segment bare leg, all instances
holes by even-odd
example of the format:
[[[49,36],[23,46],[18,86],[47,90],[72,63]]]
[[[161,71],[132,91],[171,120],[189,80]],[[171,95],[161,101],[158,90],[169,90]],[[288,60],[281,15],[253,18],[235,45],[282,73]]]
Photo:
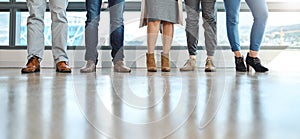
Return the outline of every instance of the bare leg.
[[[234,55],[237,57],[242,57],[241,51],[234,51]]]
[[[164,54],[168,54],[170,51],[171,46],[172,44],[173,38],[174,28],[174,24],[169,22],[163,22],[163,33],[162,31],[163,35],[163,52]]]
[[[257,56],[258,58],[258,51],[256,51],[250,50],[249,56],[252,57],[256,58]]]
[[[160,26],[160,22],[162,21],[157,20],[159,21],[154,21],[148,22],[147,31],[147,38],[148,52],[149,54],[154,53],[154,51],[156,44],[159,30]]]

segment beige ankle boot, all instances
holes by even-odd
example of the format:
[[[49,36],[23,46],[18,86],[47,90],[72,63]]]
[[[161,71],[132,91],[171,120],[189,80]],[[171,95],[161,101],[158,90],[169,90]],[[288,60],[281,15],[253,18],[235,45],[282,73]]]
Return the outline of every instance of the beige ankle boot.
[[[147,62],[147,68],[148,72],[156,72],[157,70],[156,66],[154,53],[146,53],[146,59],[147,57],[146,61],[147,60],[146,64]]]
[[[169,54],[164,54],[162,51],[161,56],[161,68],[162,72],[170,72],[170,67]]]

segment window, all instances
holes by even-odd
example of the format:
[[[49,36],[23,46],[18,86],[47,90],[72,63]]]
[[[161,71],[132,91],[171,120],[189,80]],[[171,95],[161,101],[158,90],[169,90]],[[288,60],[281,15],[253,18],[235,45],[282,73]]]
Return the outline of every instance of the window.
[[[300,34],[299,30],[300,26],[300,13],[299,0],[267,0],[270,12],[267,26],[262,46],[286,46],[295,47],[300,49]],[[1,48],[14,47],[17,49],[22,49],[26,48],[27,31],[26,22],[28,14],[26,4],[26,0],[16,0],[16,2],[7,3],[11,0],[0,0],[0,18],[2,19],[0,22],[0,44]],[[146,27],[140,28],[139,29],[140,6],[140,0],[126,0],[126,5],[127,9],[124,13],[125,34],[125,38],[124,42],[126,46],[147,46],[146,31]],[[67,13],[69,24],[68,35],[68,46],[74,47],[79,46],[84,46],[84,29],[86,17],[85,6],[84,4],[85,0],[69,0],[69,4]],[[240,31],[241,45],[245,46],[249,45],[250,26],[253,21],[251,14],[246,6],[242,6],[242,11],[240,15]],[[226,34],[225,14],[224,9],[223,0],[217,0],[218,16],[217,20],[218,44],[220,46],[229,46],[228,40]],[[99,33],[100,45],[109,46],[109,15],[107,10],[101,12],[101,19],[99,29]],[[175,46],[186,46],[185,26],[175,25],[174,39],[173,44]],[[50,14],[48,11],[45,16],[45,45],[51,46]],[[204,40],[203,29],[200,21],[200,28],[199,45],[204,46]],[[157,45],[162,45],[161,41],[159,36]],[[245,5],[244,0],[241,1]],[[16,7],[12,7],[12,5],[16,5]]]
[[[68,28],[68,46],[83,46],[84,44],[83,40],[84,38],[84,26],[85,16],[85,12],[69,12],[67,13],[68,23],[69,21]],[[16,43],[14,43],[18,46],[26,46],[27,44],[27,25],[26,27],[27,22],[28,12],[17,12],[16,16],[17,21],[16,28],[17,26],[16,33]],[[50,13],[46,11],[44,23],[45,23],[44,35],[45,39],[45,44],[46,46],[50,46],[52,45],[51,38],[51,24]]]
[[[0,12],[0,20],[1,18],[0,23],[0,47],[2,44],[2,46],[10,44],[9,43],[9,13],[7,12]]]

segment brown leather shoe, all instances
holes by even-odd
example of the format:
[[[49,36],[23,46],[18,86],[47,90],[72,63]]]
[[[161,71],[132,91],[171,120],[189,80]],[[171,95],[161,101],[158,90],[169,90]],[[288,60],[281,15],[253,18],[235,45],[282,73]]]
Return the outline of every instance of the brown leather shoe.
[[[66,62],[67,61],[61,61],[57,63],[56,66],[56,72],[69,73],[71,73],[71,69]]]
[[[21,72],[24,73],[30,73],[39,72],[40,70],[40,64],[37,56],[33,56],[33,57],[29,59],[25,67],[22,68]]]

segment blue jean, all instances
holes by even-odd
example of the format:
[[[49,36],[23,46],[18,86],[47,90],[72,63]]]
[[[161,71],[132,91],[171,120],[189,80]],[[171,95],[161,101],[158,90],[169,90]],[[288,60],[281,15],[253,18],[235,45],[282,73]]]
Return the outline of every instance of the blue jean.
[[[266,24],[268,17],[268,10],[267,5],[265,0],[245,0],[251,12],[254,19],[254,21],[251,29],[250,40],[250,50],[257,51],[259,51],[265,30]],[[239,51],[241,50],[240,46],[239,33],[238,25],[239,21],[239,15],[240,7],[241,3],[240,0],[224,0],[224,3],[226,11],[226,20],[227,34],[231,47],[232,51]]]
[[[111,55],[113,59],[114,64],[118,61],[123,60],[124,56],[123,47],[124,49],[124,43],[123,45],[124,37],[124,25],[123,20],[124,22],[123,14],[124,10],[125,2],[124,0],[108,0],[110,13],[110,44],[112,48]],[[100,18],[100,12],[102,4],[102,0],[86,0],[86,7],[87,13],[86,18],[87,16],[85,27],[85,41],[86,47],[85,60],[91,60],[95,62],[97,65],[98,59],[97,61],[98,55],[97,47],[98,43],[98,29]]]
[[[39,61],[41,61],[44,53],[45,40],[44,35],[44,16],[46,9],[47,4],[46,0],[26,0],[28,9],[29,11],[29,15],[27,19],[27,45],[28,59],[34,56],[39,57]],[[52,22],[51,24],[52,46],[52,52],[55,64],[61,61],[68,61],[67,49],[68,27],[68,23],[66,15],[66,11],[68,3],[68,0],[49,0],[49,6],[51,14],[51,18]]]

